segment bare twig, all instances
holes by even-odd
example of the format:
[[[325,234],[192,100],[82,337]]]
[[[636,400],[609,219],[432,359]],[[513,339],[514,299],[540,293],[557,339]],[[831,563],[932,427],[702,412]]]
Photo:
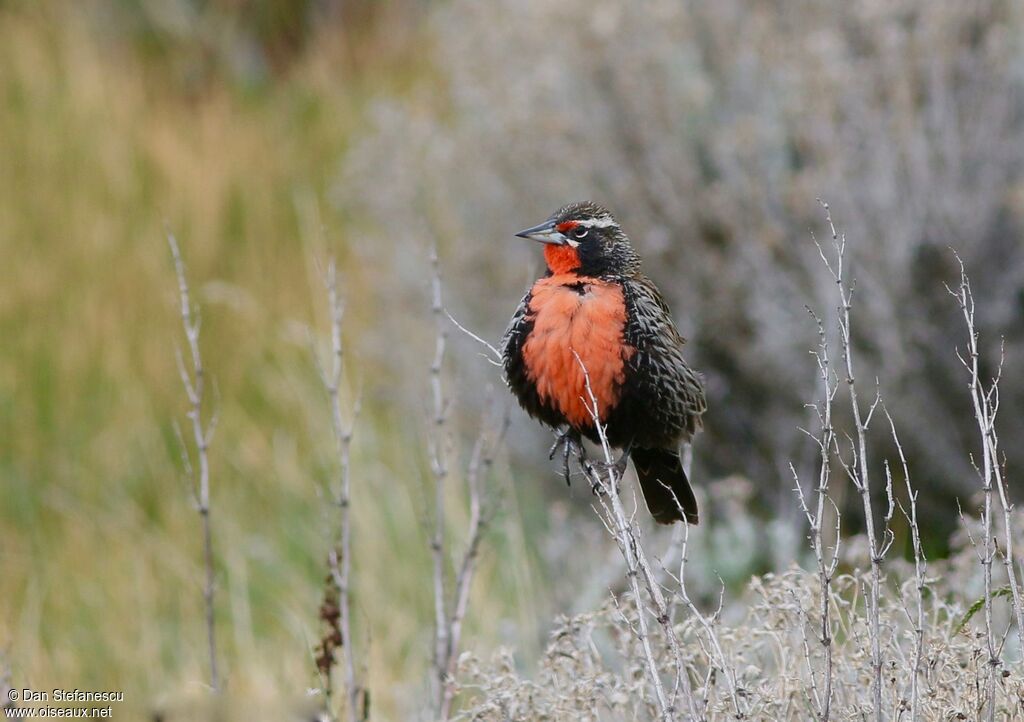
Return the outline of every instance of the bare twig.
[[[430,382],[432,394],[432,432],[430,440],[431,463],[434,480],[434,530],[431,545],[433,564],[433,580],[435,623],[435,634],[433,658],[434,678],[434,706],[436,714],[440,719],[446,695],[449,641],[450,632],[445,591],[445,490],[448,474],[447,450],[448,440],[445,431],[447,409],[442,384],[442,371],[447,339],[447,329],[444,323],[439,259],[436,247],[431,250],[430,260],[432,269],[431,290],[431,310],[436,328],[435,351],[430,370]]]
[[[454,683],[456,675],[463,623],[468,608],[470,593],[480,546],[486,526],[490,519],[491,510],[485,508],[481,482],[493,465],[494,455],[502,440],[508,425],[508,415],[503,413],[496,432],[489,434],[488,425],[483,423],[473,449],[466,474],[466,480],[470,506],[470,515],[466,547],[455,579],[454,604],[449,621],[448,644],[445,674],[445,691],[441,712],[441,719],[447,719],[450,715],[456,689]]]
[[[811,543],[815,556],[818,571],[820,631],[818,638],[822,649],[823,665],[820,696],[808,652],[808,666],[819,720],[823,722],[830,718],[833,693],[833,644],[830,614],[831,584],[838,565],[840,540],[837,530],[830,558],[826,558],[823,534],[826,505],[831,474],[831,456],[835,441],[835,432],[832,419],[833,403],[839,387],[838,381],[832,368],[826,330],[821,320],[808,308],[818,327],[819,347],[814,353],[822,388],[822,399],[812,406],[818,418],[820,433],[816,436],[811,435],[819,449],[819,466],[817,483],[815,487],[815,508],[813,514],[805,499],[802,485],[794,466],[790,464],[800,504],[809,524]]]
[[[919,492],[914,490],[911,483],[908,463],[893,420],[887,408],[882,407],[889,422],[892,437],[898,451],[907,493],[909,510],[902,509],[910,527],[914,560],[916,599],[916,610],[912,617],[908,611],[908,616],[914,626],[915,641],[914,646],[914,660],[911,681],[910,700],[911,722],[916,722],[920,715],[919,692],[919,678],[922,673],[924,658],[925,626],[924,601],[924,591],[926,587],[926,577],[927,561],[922,548],[916,503]],[[892,477],[887,463],[886,468],[887,477]]]
[[[435,717],[441,721],[450,718],[457,689],[456,676],[463,624],[467,611],[481,543],[491,513],[486,504],[483,482],[493,464],[494,456],[503,439],[508,420],[503,413],[493,426],[483,422],[474,445],[465,475],[469,505],[469,521],[466,546],[458,563],[450,602],[446,571],[445,513],[446,483],[449,477],[448,450],[450,440],[446,428],[448,409],[441,378],[447,342],[446,318],[468,335],[489,347],[494,355],[498,351],[459,324],[444,310],[439,260],[435,247],[432,251],[431,309],[436,327],[435,353],[430,371],[432,395],[432,433],[430,443],[431,464],[434,478],[434,528],[432,541],[435,638],[433,657],[433,688]]]
[[[205,573],[204,590],[205,615],[210,671],[210,686],[215,693],[220,690],[215,629],[215,574],[211,527],[209,445],[216,426],[216,414],[203,426],[203,406],[205,386],[205,374],[199,344],[201,322],[197,310],[193,310],[184,262],[176,238],[169,232],[167,237],[177,276],[181,317],[191,362],[191,372],[187,367],[179,349],[176,353],[177,365],[189,403],[188,417],[191,424],[193,441],[198,464],[198,474],[191,463],[186,464],[186,471],[192,479],[193,500],[201,519],[203,540]],[[187,449],[183,449],[183,456],[188,457]]]
[[[710,620],[694,603],[688,593],[686,583],[686,568],[690,526],[683,517],[683,536],[679,567],[679,576],[674,578],[678,586],[677,594],[704,630],[711,648],[709,655],[712,663],[712,667],[716,666],[724,674],[734,713],[735,719],[746,719],[744,707],[741,703],[735,672],[728,662],[712,620],[718,618],[718,611]],[[724,582],[721,589],[719,607],[720,613],[724,590]],[[704,709],[707,710],[707,702],[705,698]],[[709,686],[705,685],[705,695]],[[677,503],[683,511],[678,498]]]
[[[637,624],[636,635],[643,649],[645,665],[655,694],[655,699],[662,720],[677,720],[675,701],[680,692],[694,720],[699,717],[681,647],[672,624],[669,607],[648,561],[635,523],[626,513],[618,492],[618,478],[596,398],[591,386],[589,373],[578,355],[573,352],[584,375],[585,385],[589,400],[584,399],[599,437],[605,464],[605,473],[600,471],[580,454],[580,464],[597,493],[604,512],[603,522],[616,541],[627,567],[627,576],[634,602],[637,606]],[[653,613],[667,644],[675,669],[675,690],[670,698],[666,692],[651,642],[647,615],[640,586],[640,576],[653,609]],[[685,560],[685,545],[682,554]]]
[[[454,326],[467,336],[481,345],[487,350],[488,354],[482,354],[490,364],[501,367],[502,363],[502,354],[495,346],[461,324],[447,311],[444,313]]]
[[[867,433],[873,413],[881,400],[878,392],[865,415],[859,402],[853,359],[851,313],[855,284],[845,277],[845,257],[846,239],[836,231],[827,202],[819,201],[825,212],[825,219],[830,229],[834,258],[831,262],[821,245],[815,240],[820,254],[836,285],[838,296],[838,322],[841,355],[845,364],[845,380],[848,390],[855,431],[855,442],[851,439],[852,461],[845,463],[840,456],[840,462],[861,497],[871,564],[871,584],[867,600],[868,628],[872,673],[872,693],[874,718],[879,722],[884,718],[882,707],[882,663],[879,601],[881,593],[881,568],[891,537],[887,523],[883,522],[883,542],[879,542],[872,508],[867,447]],[[885,520],[891,518],[892,508],[891,502]]]
[[[947,290],[956,300],[963,316],[968,336],[967,358],[958,352],[958,356],[969,374],[969,389],[981,443],[981,467],[976,466],[984,496],[981,522],[984,535],[981,544],[980,560],[984,577],[984,612],[988,675],[986,686],[988,701],[988,719],[994,719],[997,672],[1002,665],[1001,650],[993,626],[992,562],[998,551],[993,532],[993,488],[996,492],[1003,512],[1004,549],[1003,556],[1021,648],[1021,656],[1024,660],[1024,611],[1014,558],[1011,519],[1013,506],[1009,501],[1004,474],[999,455],[999,440],[995,425],[999,404],[999,385],[1003,364],[1003,356],[1001,352],[997,373],[986,388],[979,369],[980,356],[978,343],[979,333],[975,324],[975,301],[962,258],[953,251],[960,267],[960,281],[956,290],[947,286]]]
[[[986,648],[988,656],[988,674],[986,678],[986,689],[988,720],[994,720],[995,694],[995,669],[1000,663],[996,649],[992,615],[992,562],[995,555],[992,531],[992,473],[993,462],[988,436],[991,420],[988,415],[990,410],[985,403],[986,397],[978,369],[979,357],[977,345],[977,333],[974,327],[974,301],[966,274],[961,261],[961,281],[957,291],[949,290],[957,300],[965,319],[968,330],[969,359],[960,358],[970,374],[969,388],[975,412],[975,417],[982,436],[982,466],[978,470],[983,492],[982,526],[983,530],[979,559],[982,566],[984,587],[983,596]]]
[[[338,622],[341,641],[348,719],[355,721],[366,717],[366,696],[357,679],[355,653],[351,629],[351,443],[359,405],[357,400],[349,422],[345,421],[340,394],[345,361],[342,337],[343,304],[339,296],[335,261],[331,258],[324,279],[327,295],[331,334],[331,351],[329,365],[323,365],[315,355],[322,382],[327,391],[338,460],[338,482],[329,486],[330,499],[337,510],[337,524],[328,557],[330,576],[336,589]],[[330,706],[329,663],[325,688]]]

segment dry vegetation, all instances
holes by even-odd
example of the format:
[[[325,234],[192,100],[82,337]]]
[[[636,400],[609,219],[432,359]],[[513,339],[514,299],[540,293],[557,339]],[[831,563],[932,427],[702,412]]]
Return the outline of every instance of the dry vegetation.
[[[1016,719],[1024,715],[1020,541],[1024,526],[1012,480],[1022,464],[1024,329],[1024,10],[1016,2],[649,2],[641,13],[611,1],[331,3],[260,0],[241,15],[233,2],[0,3],[0,269],[0,687],[125,689],[115,719],[280,718],[325,706],[340,719]],[[583,465],[568,491],[543,456],[550,439],[508,406],[488,349],[451,322],[446,312],[484,339],[496,339],[530,275],[533,252],[508,233],[569,199],[603,200],[617,212],[676,311],[695,366],[706,371],[711,412],[692,459],[707,522],[694,529],[656,530],[637,509],[632,484]],[[165,232],[177,237],[191,287],[183,303]],[[838,233],[815,198],[832,200]]]
[[[1024,123],[1021,67],[1024,8],[1013,1],[987,0],[978,3],[878,2],[653,2],[637,13],[616,2],[479,3],[455,1],[438,10],[433,27],[443,84],[376,106],[376,133],[354,148],[336,194],[379,224],[379,241],[365,248],[366,257],[414,282],[418,263],[405,252],[431,231],[443,240],[464,281],[461,316],[491,338],[501,334],[507,303],[523,286],[528,252],[499,232],[550,211],[554,199],[593,198],[616,210],[680,318],[695,364],[706,371],[713,418],[695,463],[701,477],[741,473],[754,481],[761,501],[788,525],[800,523],[788,492],[790,459],[804,475],[815,459],[798,428],[808,423],[804,403],[810,392],[806,350],[816,342],[802,305],[830,310],[831,284],[807,249],[808,231],[820,223],[814,198],[830,198],[845,220],[853,262],[872,272],[859,274],[863,301],[855,343],[872,375],[880,377],[914,472],[930,480],[921,511],[948,536],[957,525],[947,510],[970,489],[971,467],[962,451],[972,414],[967,399],[947,393],[960,382],[960,364],[949,352],[960,321],[942,286],[958,272],[948,248],[958,248],[979,291],[979,326],[986,332],[988,358],[996,358],[1001,337],[1011,357],[1024,352],[1021,170]],[[1010,404],[1024,397],[1024,374],[1005,378],[1004,396]],[[1020,419],[1005,418],[1007,434],[1024,434]],[[1024,463],[1022,448],[1006,449],[1011,465]],[[770,564],[793,558],[790,544]],[[860,506],[859,499],[844,495],[839,504]]]
[[[598,512],[622,552],[628,586],[601,609],[559,620],[534,678],[518,674],[510,652],[501,649],[487,663],[467,654],[461,669],[470,703],[463,714],[465,719],[735,719],[1012,720],[1024,713],[1024,640],[1021,636],[1020,572],[1012,541],[1024,530],[1024,515],[1013,511],[995,427],[1002,370],[989,380],[979,376],[978,337],[971,284],[963,271],[958,285],[948,289],[963,313],[967,342],[959,354],[974,407],[980,454],[971,457],[981,494],[980,518],[961,517],[964,527],[949,558],[929,561],[922,551],[916,489],[893,419],[878,392],[867,404],[858,399],[852,340],[855,285],[848,275],[846,238],[838,234],[825,206],[832,247],[817,247],[838,292],[836,329],[819,324],[820,343],[815,353],[820,374],[820,395],[811,405],[819,427],[809,434],[821,456],[809,493],[793,466],[794,494],[806,517],[817,570],[798,566],[753,577],[738,597],[727,599],[723,581],[717,606],[705,613],[687,591],[690,528],[677,530],[656,574],[636,519],[636,498],[628,512],[612,492],[618,484],[581,460],[587,478],[600,489]],[[850,484],[863,499],[865,534],[844,540],[840,532],[844,517],[830,495],[842,484]],[[899,458],[878,464],[870,459],[867,439],[883,414]],[[897,508],[909,527],[912,539],[910,559],[890,559]],[[887,500],[879,516],[870,503],[871,473],[884,472],[875,482]],[[834,407],[849,403],[853,427],[834,427]],[[965,589],[975,589],[979,599],[971,603]],[[678,574],[667,566],[678,558]]]

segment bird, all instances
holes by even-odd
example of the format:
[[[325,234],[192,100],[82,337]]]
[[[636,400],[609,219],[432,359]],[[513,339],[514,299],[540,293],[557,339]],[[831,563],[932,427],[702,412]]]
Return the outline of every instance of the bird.
[[[500,350],[506,383],[528,415],[562,433],[550,456],[564,443],[567,482],[569,445],[581,450],[581,438],[600,443],[590,399],[596,402],[597,416],[610,446],[624,451],[616,465],[621,473],[631,457],[648,509],[658,524],[680,522],[699,523],[698,505],[680,458],[680,448],[702,429],[706,403],[702,377],[683,359],[683,339],[657,286],[641,271],[641,260],[614,216],[601,205],[584,200],[561,207],[546,220],[514,235],[542,243],[547,269],[522,298],[503,337]]]

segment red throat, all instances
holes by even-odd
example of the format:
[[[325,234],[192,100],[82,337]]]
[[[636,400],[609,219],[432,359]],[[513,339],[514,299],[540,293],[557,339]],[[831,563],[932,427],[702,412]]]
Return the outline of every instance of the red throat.
[[[576,249],[568,245],[563,245],[547,244],[544,248],[544,254],[547,265],[553,274],[563,274],[571,272],[579,268],[580,264],[580,259]]]

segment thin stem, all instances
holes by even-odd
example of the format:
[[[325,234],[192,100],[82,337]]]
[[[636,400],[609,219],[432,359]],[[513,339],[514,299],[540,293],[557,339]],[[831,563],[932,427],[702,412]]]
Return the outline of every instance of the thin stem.
[[[448,471],[446,454],[447,440],[445,432],[446,408],[441,376],[446,348],[447,330],[444,324],[440,270],[438,254],[436,247],[432,249],[430,260],[432,269],[431,293],[432,303],[431,308],[436,330],[434,358],[430,368],[430,382],[432,393],[432,421],[433,431],[431,445],[432,467],[434,478],[434,530],[431,545],[433,564],[433,578],[435,623],[434,668],[434,707],[438,718],[444,719],[446,689],[449,683],[447,676],[450,636],[445,589],[445,490]]]
[[[891,433],[899,455],[907,492],[909,511],[904,512],[910,526],[913,549],[915,574],[916,604],[916,613],[912,620],[915,635],[913,672],[911,678],[910,704],[911,712],[911,722],[915,722],[919,717],[919,678],[922,672],[924,659],[925,621],[923,593],[926,587],[926,574],[927,562],[922,548],[916,503],[918,492],[912,488],[908,463],[893,420],[887,409],[882,407],[889,422]]]
[[[474,445],[466,475],[466,480],[470,504],[470,519],[467,533],[468,539],[455,581],[455,602],[449,623],[447,659],[445,670],[445,689],[440,718],[449,719],[456,689],[453,683],[456,677],[458,658],[464,619],[468,609],[471,588],[484,531],[489,520],[487,511],[484,507],[481,481],[493,464],[494,455],[508,425],[508,415],[503,415],[499,427],[493,439],[489,440],[487,425],[482,425],[480,433]]]
[[[819,245],[819,250],[836,284],[839,301],[839,321],[841,352],[845,365],[845,374],[856,437],[852,463],[843,465],[861,498],[871,563],[871,583],[867,601],[869,638],[872,673],[872,694],[874,718],[878,722],[883,720],[881,671],[882,667],[880,620],[881,568],[888,545],[879,545],[872,506],[867,447],[867,433],[872,415],[879,402],[878,394],[865,415],[862,411],[857,388],[853,357],[851,312],[854,287],[844,276],[845,251],[846,241],[837,231],[831,217],[828,203],[822,203],[831,234],[836,259],[830,263]]]
[[[618,493],[618,478],[597,401],[592,389],[589,374],[580,357],[573,352],[584,375],[585,387],[590,400],[587,406],[598,434],[607,472],[602,474],[580,454],[581,467],[599,494],[599,499],[605,514],[604,523],[616,541],[627,567],[627,578],[637,609],[638,629],[635,633],[643,650],[645,666],[654,691],[656,702],[661,720],[677,720],[675,704],[676,692],[671,698],[667,695],[651,642],[646,610],[642,601],[640,580],[641,576],[656,619],[667,642],[676,672],[676,688],[681,691],[693,719],[699,718],[681,646],[671,622],[670,611],[660,585],[655,577],[639,537],[639,531],[626,513]]]
[[[1013,539],[1011,520],[1013,505],[1009,502],[1003,470],[999,460],[999,442],[995,424],[999,401],[999,386],[1004,358],[1001,352],[997,375],[986,389],[981,379],[979,364],[979,335],[975,323],[975,301],[962,259],[954,252],[960,267],[960,282],[956,290],[946,287],[956,300],[963,316],[968,336],[968,356],[959,358],[969,373],[969,391],[980,436],[982,457],[981,468],[976,467],[984,496],[982,515],[983,538],[980,556],[984,579],[984,613],[988,674],[986,682],[988,719],[994,719],[997,671],[1002,665],[1001,645],[993,628],[992,563],[997,551],[992,522],[993,488],[997,491],[1000,505],[1003,511],[1004,543],[1004,563],[1011,592],[1013,611],[1021,647],[1021,658],[1024,659],[1024,605],[1014,562]]]
[[[360,720],[359,703],[362,691],[357,679],[355,653],[351,631],[351,571],[352,567],[351,534],[351,445],[354,427],[354,417],[358,415],[358,401],[353,412],[353,418],[346,426],[340,395],[344,364],[344,352],[342,334],[344,307],[339,297],[335,260],[330,259],[325,279],[330,317],[331,339],[331,361],[329,370],[321,367],[321,377],[328,395],[338,463],[338,481],[331,494],[333,504],[338,511],[336,537],[329,552],[330,573],[338,592],[339,627],[342,641],[343,667],[349,720]]]
[[[431,459],[435,485],[434,528],[432,542],[435,625],[435,640],[433,660],[433,689],[435,718],[445,721],[450,717],[457,690],[456,679],[458,660],[464,620],[468,610],[472,583],[475,576],[480,547],[489,517],[482,483],[493,463],[494,456],[507,428],[507,416],[502,414],[496,429],[492,430],[486,421],[482,424],[472,452],[465,476],[469,503],[469,521],[466,546],[457,567],[450,606],[446,578],[445,515],[444,511],[446,484],[449,474],[447,451],[449,440],[445,429],[448,410],[441,377],[445,357],[447,334],[446,320],[452,322],[468,335],[491,347],[479,337],[458,324],[444,311],[439,259],[436,248],[431,253],[432,276],[431,291],[431,309],[436,329],[435,352],[430,372],[433,405],[432,420]]]
[[[839,535],[837,531],[830,560],[826,558],[823,532],[828,491],[831,474],[831,454],[835,439],[832,416],[833,403],[838,387],[832,368],[826,331],[820,319],[808,308],[818,327],[819,345],[815,352],[822,388],[822,400],[813,406],[817,414],[821,430],[817,437],[813,437],[819,449],[819,472],[814,491],[816,500],[815,509],[812,514],[805,500],[801,483],[794,466],[790,465],[800,503],[809,523],[811,543],[815,556],[818,572],[820,632],[818,639],[822,649],[823,662],[822,681],[823,693],[818,697],[816,683],[808,652],[808,663],[813,691],[816,695],[817,715],[820,722],[824,722],[830,718],[833,693],[833,642],[831,629],[830,606],[832,580],[838,565],[839,545]]]
[[[208,449],[216,424],[216,416],[203,428],[203,405],[205,386],[205,375],[199,343],[201,323],[197,312],[193,311],[183,258],[177,241],[173,234],[168,233],[168,241],[174,264],[178,283],[180,314],[191,361],[191,373],[180,354],[177,354],[178,368],[189,403],[188,417],[192,428],[192,435],[198,462],[198,476],[189,463],[188,470],[192,477],[194,502],[201,519],[205,575],[203,592],[210,673],[210,686],[215,693],[220,692],[215,622],[215,560],[213,548],[210,497],[210,470]]]

